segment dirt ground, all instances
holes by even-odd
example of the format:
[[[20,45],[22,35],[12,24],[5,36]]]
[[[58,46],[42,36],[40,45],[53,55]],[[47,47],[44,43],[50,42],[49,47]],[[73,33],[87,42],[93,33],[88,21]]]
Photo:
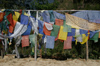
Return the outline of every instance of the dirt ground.
[[[61,61],[62,60],[48,59],[37,58],[37,61],[34,60],[34,58],[26,58],[18,59],[13,57],[15,56],[6,56],[2,59],[0,59],[0,66],[100,66],[100,60],[92,60],[90,59],[86,61],[85,59],[69,59]]]

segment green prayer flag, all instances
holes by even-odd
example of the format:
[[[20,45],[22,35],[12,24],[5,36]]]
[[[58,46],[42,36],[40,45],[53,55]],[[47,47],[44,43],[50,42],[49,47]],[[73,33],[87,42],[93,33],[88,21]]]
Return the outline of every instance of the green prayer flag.
[[[4,20],[6,20],[7,24],[11,24],[10,23],[7,18],[7,16],[12,12],[5,12]]]
[[[55,25],[53,25],[53,30],[51,32],[51,36],[53,36],[57,37],[60,27],[61,26]]]
[[[34,35],[29,35],[29,38],[31,43],[31,47],[34,47],[36,42],[36,34],[32,34]]]
[[[50,17],[50,22],[55,22],[55,18],[52,10],[50,10],[49,12],[48,10]]]
[[[94,40],[94,42],[98,42],[99,32],[98,32],[91,38],[90,39],[90,40]]]
[[[66,32],[71,32],[71,26],[66,24],[66,21],[64,21],[63,27],[63,31]]]

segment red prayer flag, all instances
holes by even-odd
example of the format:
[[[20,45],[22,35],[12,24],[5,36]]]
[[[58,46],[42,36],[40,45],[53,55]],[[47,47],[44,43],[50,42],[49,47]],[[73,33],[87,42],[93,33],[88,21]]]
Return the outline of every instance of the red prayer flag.
[[[26,36],[22,36],[22,47],[30,46],[29,45],[29,35],[24,35]]]
[[[5,14],[5,12],[1,13],[0,14],[0,22],[2,22]]]
[[[14,27],[13,24],[13,20],[12,13],[10,13],[7,17],[8,20],[13,27]]]
[[[13,33],[13,31],[17,21],[13,20],[13,24],[11,25],[10,23],[9,28],[9,32],[12,33]]]
[[[72,47],[72,36],[68,36],[66,40],[64,42],[64,48],[62,49],[71,49]]]
[[[63,20],[59,19],[55,19],[55,25],[62,26],[63,24]]]

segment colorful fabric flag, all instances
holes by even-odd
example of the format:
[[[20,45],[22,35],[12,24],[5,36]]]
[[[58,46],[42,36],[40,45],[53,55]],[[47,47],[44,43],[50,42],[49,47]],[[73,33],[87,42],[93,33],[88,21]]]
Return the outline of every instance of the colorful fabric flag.
[[[10,24],[9,28],[9,32],[12,33],[13,33],[13,29],[14,29]]]
[[[18,22],[17,21],[15,28],[14,29],[14,33],[10,36],[8,37],[12,37],[16,38],[18,36],[22,35],[27,29],[27,25],[23,25]]]
[[[64,25],[63,30],[65,32],[71,32],[71,26],[69,25]]]
[[[48,22],[49,24],[50,20],[50,16],[48,11],[44,11],[41,15],[43,17],[43,21]]]
[[[100,31],[99,33],[99,39],[100,37]]]
[[[90,22],[87,20],[74,16],[66,13],[66,24],[72,26],[74,28],[87,30],[91,30],[91,31],[95,30],[99,30],[100,28],[100,24]]]
[[[53,36],[57,37],[60,27],[61,26],[55,25],[53,25],[53,30],[51,32],[51,36]]]
[[[44,34],[50,36],[51,32],[51,30],[48,30],[44,24],[43,30]]]
[[[88,36],[87,36],[84,34],[82,34],[82,42],[79,43],[83,44],[86,43],[88,40]]]
[[[99,32],[98,32],[96,33],[95,34],[91,39],[90,37],[90,40],[94,40],[94,42],[98,42]]]
[[[52,10],[50,10],[49,12],[48,10],[50,17],[50,22],[55,22],[55,18]]]
[[[13,24],[14,24],[13,21],[12,13],[10,13],[7,17],[8,20],[13,27],[14,27]]]
[[[58,39],[59,34],[60,30],[59,31],[57,37],[56,36],[55,41],[59,40]]]
[[[88,36],[88,30],[86,30],[80,29],[80,33],[81,35],[84,34],[87,36]]]
[[[75,30],[75,28],[71,28],[71,32],[70,33],[69,31],[67,36],[76,36],[75,35],[76,28]],[[75,38],[73,37],[72,40],[73,41],[75,41]]]
[[[90,31],[90,38],[91,38],[99,31]]]
[[[32,28],[32,26],[31,21],[28,25],[27,30],[21,35],[30,35],[31,30]]]
[[[72,47],[72,36],[68,36],[66,40],[64,42],[64,48],[62,49],[71,49]]]
[[[55,18],[59,19],[66,20],[66,16],[60,13],[58,13],[55,11],[53,11],[53,13],[55,17]]]
[[[17,21],[13,20],[13,24],[11,25],[9,25],[9,32],[12,33],[13,33],[13,31]]]
[[[71,15],[81,18],[85,19],[91,22],[98,23],[100,24],[100,11],[94,10],[85,10],[83,11],[79,11],[72,14]]]
[[[32,52],[34,52],[34,47],[32,47]]]
[[[53,36],[47,36],[46,39],[47,37],[46,44],[46,48],[48,48],[53,49],[54,47],[55,37]]]
[[[66,23],[65,19],[63,25],[64,26],[63,31],[66,32],[71,32],[71,26],[66,24]]]
[[[67,32],[63,32],[63,26],[60,26],[60,30],[59,34],[58,39],[65,40],[67,39]]]
[[[33,35],[29,35],[29,38],[31,43],[31,47],[34,47],[36,42],[36,35],[34,33]]]
[[[55,19],[55,25],[62,26],[63,24],[63,20],[59,19]]]
[[[80,30],[78,29],[76,29],[76,36],[75,34],[76,39],[78,42],[82,42],[82,37],[80,33]]]
[[[28,16],[22,15],[21,16],[20,20],[21,24],[26,25],[28,24],[28,20],[29,20]]]
[[[0,22],[2,22],[5,14],[4,12],[2,13],[0,13]]]
[[[52,24],[48,23],[44,22],[46,23],[44,23],[46,27],[48,30],[52,30],[53,29]]]
[[[11,16],[12,15],[11,12],[5,12],[5,15],[4,15],[4,20],[6,20],[7,24],[10,24],[10,22],[8,20],[9,19],[11,21],[13,20],[11,19],[13,17]],[[9,14],[10,14],[10,15]],[[11,16],[11,17],[10,16]],[[11,19],[11,20],[10,19]]]
[[[24,11],[24,15],[29,17],[30,15],[25,12]]]
[[[42,34],[45,34],[43,32],[43,28],[44,22],[39,20],[38,19],[38,24],[39,30],[38,30],[40,34],[44,35]]]
[[[39,20],[38,21],[38,25],[39,29],[42,29],[44,24],[44,22]]]
[[[13,19],[13,20],[18,21],[18,19],[20,15],[20,13],[18,12],[14,12]]]
[[[32,23],[32,30],[34,30],[34,33],[38,34],[38,28],[37,30],[38,26],[38,20],[35,20],[35,18],[31,16],[30,15],[30,20]]]
[[[22,47],[30,46],[29,45],[29,35],[25,35],[27,36],[22,36]]]

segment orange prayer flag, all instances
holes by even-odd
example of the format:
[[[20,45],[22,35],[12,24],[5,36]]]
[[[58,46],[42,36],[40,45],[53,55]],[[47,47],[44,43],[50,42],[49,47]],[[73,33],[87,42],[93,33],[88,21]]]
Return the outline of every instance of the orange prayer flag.
[[[51,30],[48,30],[45,25],[44,23],[43,30],[44,34],[50,36],[51,34]]]
[[[55,25],[62,26],[63,24],[63,20],[59,19],[55,19]]]
[[[99,33],[99,39],[100,37],[100,31]]]
[[[13,24],[11,25],[10,23],[9,28],[9,32],[12,33],[13,33],[13,31],[17,21],[13,20]]]
[[[13,33],[13,29],[14,29],[10,24],[9,28],[9,32],[12,33]]]
[[[2,22],[5,14],[4,12],[2,13],[0,13],[0,22]]]

